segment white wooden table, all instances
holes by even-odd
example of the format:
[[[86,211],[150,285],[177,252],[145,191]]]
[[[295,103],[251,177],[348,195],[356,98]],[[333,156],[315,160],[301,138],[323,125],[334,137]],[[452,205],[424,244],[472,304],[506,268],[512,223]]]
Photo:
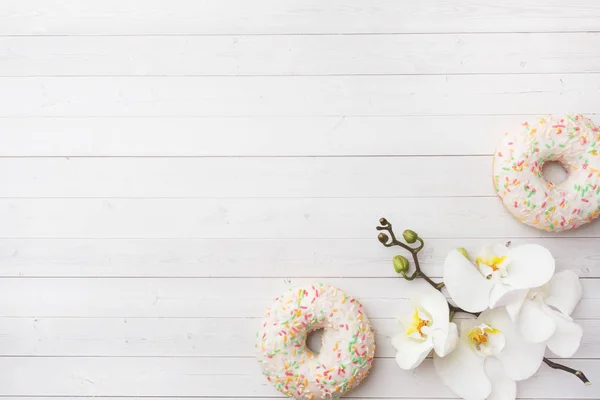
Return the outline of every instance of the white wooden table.
[[[594,0],[5,0],[0,3],[0,393],[2,399],[133,398],[255,399],[281,398],[261,375],[253,356],[254,333],[264,309],[286,287],[319,279],[336,285],[362,299],[377,331],[378,351],[372,377],[349,397],[362,399],[449,398],[453,395],[441,385],[428,361],[415,372],[402,372],[395,365],[389,338],[396,330],[394,318],[406,302],[407,283],[395,278],[390,261],[397,251],[383,248],[376,240],[377,219],[384,215],[399,228],[411,227],[427,240],[423,267],[436,278],[446,251],[459,246],[475,249],[484,242],[540,243],[554,251],[560,269],[572,269],[583,278],[584,298],[574,315],[586,331],[580,351],[565,364],[584,370],[595,385],[585,387],[574,377],[542,366],[537,376],[519,386],[519,397],[531,399],[600,399],[600,222],[561,235],[544,234],[513,221],[495,197],[491,181],[491,156],[501,133],[533,114],[577,112],[592,116],[600,112],[600,2]]]

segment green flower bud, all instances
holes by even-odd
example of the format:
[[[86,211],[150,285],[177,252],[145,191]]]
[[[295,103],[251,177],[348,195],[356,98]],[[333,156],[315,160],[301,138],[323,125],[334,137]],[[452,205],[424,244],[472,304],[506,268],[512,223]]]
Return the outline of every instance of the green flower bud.
[[[460,247],[462,248],[457,248],[458,252],[460,252],[464,257],[468,259],[469,258],[468,253],[465,248],[464,248]]]
[[[404,230],[403,235],[404,239],[407,243],[411,244],[416,242],[418,238],[418,234],[415,232],[411,230],[407,229],[408,230]]]
[[[405,273],[408,271],[409,267],[409,263],[408,259],[403,256],[399,255],[396,255],[393,259],[393,263],[395,271],[398,273]]]

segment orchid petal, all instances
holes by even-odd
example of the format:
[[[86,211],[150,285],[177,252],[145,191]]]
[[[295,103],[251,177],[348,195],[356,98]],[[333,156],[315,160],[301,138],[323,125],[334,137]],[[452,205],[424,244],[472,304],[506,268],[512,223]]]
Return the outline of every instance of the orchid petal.
[[[498,257],[509,256],[510,254],[510,248],[509,248],[504,244],[494,244],[492,248],[493,249],[493,253]]]
[[[485,363],[485,373],[490,380],[492,385],[491,393],[487,399],[488,400],[514,400],[516,397],[516,382],[509,376],[508,371],[499,361],[493,358],[488,358]]]
[[[505,341],[505,345],[502,351],[496,355],[504,367],[508,376],[513,380],[517,381],[529,378],[538,370],[544,357],[545,347],[544,343],[527,343],[504,309],[499,308],[487,311],[479,317],[484,321],[484,322],[498,329],[504,335]]]
[[[553,319],[544,312],[541,305],[538,301],[526,300],[523,304],[521,311],[519,315],[517,324],[519,327],[521,333],[526,341],[532,343],[539,343],[546,342],[555,333],[556,327]]]
[[[484,364],[485,358],[478,356],[464,339],[460,339],[455,350],[444,357],[440,357],[434,353],[434,365],[437,373],[445,385],[453,392],[457,395],[466,400],[481,400],[487,398],[491,392],[492,388],[492,384],[486,375],[484,369]]]
[[[496,283],[492,288],[490,294],[489,305],[491,309],[497,306],[502,306],[505,304],[499,304],[505,295],[510,292],[510,287],[500,283]]]
[[[430,352],[432,348],[431,341],[425,341],[419,342],[408,338],[403,332],[392,339],[392,344],[397,350],[395,359],[400,368],[407,370],[413,369],[420,365]]]
[[[517,293],[519,297],[512,302],[506,305],[506,310],[512,321],[515,322],[517,321],[520,311],[529,291],[527,290],[519,290]]]
[[[430,327],[433,330],[442,330],[447,333],[448,329],[449,317],[449,306],[446,297],[439,291],[428,286],[428,287],[413,298],[415,303],[428,313],[431,317],[432,323]]]
[[[537,287],[545,284],[551,279],[555,269],[555,261],[550,252],[545,248],[539,245],[531,244],[516,247],[509,250],[509,257],[508,274],[502,282],[518,289],[525,289]]]
[[[572,357],[578,349],[580,345],[583,334],[582,327],[574,322],[571,318],[547,307],[543,309],[548,315],[552,317],[556,325],[556,330],[553,336],[546,343],[549,349],[556,355],[560,357]]]
[[[449,323],[447,332],[437,330],[431,333],[434,349],[438,356],[443,357],[453,351],[456,347],[459,338],[458,335],[458,329],[456,323]]]
[[[498,333],[492,334],[488,334],[488,338],[489,346],[491,350],[491,355],[497,356],[497,355],[503,351],[506,345],[506,339],[502,331]]]
[[[570,270],[566,270],[555,274],[548,284],[548,294],[545,301],[547,305],[554,307],[559,310],[565,315],[570,315],[580,300],[582,296],[583,289],[579,279],[576,273]]]
[[[447,255],[444,265],[444,282],[447,289],[455,303],[461,308],[470,312],[478,312],[482,311],[488,307],[490,294],[493,284],[484,277],[481,274],[472,263],[457,250],[453,250]]]
[[[490,293],[490,308],[502,307],[516,302],[518,303],[521,299],[527,293],[528,289],[514,289],[502,283],[497,283],[499,284],[495,284]]]
[[[408,340],[409,339],[407,335],[405,334],[406,330],[406,326],[410,326],[400,321],[398,321],[399,328],[401,333],[393,337],[392,338],[391,343],[393,347],[397,350],[403,345],[404,341]]]
[[[501,244],[484,244],[479,250],[477,254],[477,258],[485,260],[495,258],[493,257],[501,258],[509,256],[509,249],[505,245]]]

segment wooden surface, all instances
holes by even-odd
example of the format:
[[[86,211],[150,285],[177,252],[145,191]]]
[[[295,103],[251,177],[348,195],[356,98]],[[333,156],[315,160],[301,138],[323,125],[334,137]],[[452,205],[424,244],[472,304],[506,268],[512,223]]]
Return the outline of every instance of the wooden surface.
[[[0,398],[42,400],[90,399],[219,400],[282,398],[263,378],[253,357],[254,333],[272,299],[290,286],[320,280],[339,286],[362,300],[377,332],[377,358],[372,376],[348,398],[441,400],[454,397],[438,380],[428,359],[417,371],[403,372],[395,364],[389,338],[397,331],[395,317],[408,303],[410,284],[394,277],[390,259],[399,251],[384,248],[375,240],[378,217],[385,216],[399,228],[412,228],[427,239],[421,262],[430,276],[439,277],[446,252],[458,246],[473,250],[485,242],[540,243],[553,251],[560,270],[571,269],[583,278],[584,297],[573,315],[584,328],[583,344],[573,359],[560,361],[584,371],[595,384],[586,388],[571,376],[542,366],[536,377],[518,386],[520,399],[600,399],[600,221],[560,235],[539,232],[516,222],[496,200],[490,179],[492,155],[502,133],[535,114],[579,112],[600,120],[600,4],[595,0],[420,0],[5,0],[0,3],[0,389]]]

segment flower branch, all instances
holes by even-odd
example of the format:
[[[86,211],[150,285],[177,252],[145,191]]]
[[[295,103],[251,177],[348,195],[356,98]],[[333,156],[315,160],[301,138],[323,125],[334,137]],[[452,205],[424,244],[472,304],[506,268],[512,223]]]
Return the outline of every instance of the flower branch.
[[[404,230],[402,236],[406,243],[398,240],[393,230],[392,224],[385,218],[379,218],[380,226],[375,227],[379,231],[383,231],[378,234],[378,239],[384,246],[389,247],[398,246],[410,252],[412,256],[415,269],[412,275],[408,275],[410,264],[406,258],[400,255],[395,256],[393,260],[395,270],[407,280],[413,280],[417,278],[422,278],[430,284],[434,288],[440,292],[445,285],[444,282],[437,283],[427,276],[421,269],[418,257],[418,253],[424,246],[424,242],[413,230]],[[543,356],[543,362],[551,368],[561,370],[571,374],[578,378],[586,385],[590,385],[591,383],[582,371],[571,368],[553,361]],[[456,312],[461,312],[476,316],[478,316],[482,313],[467,311],[448,302],[451,320]],[[467,252],[461,248],[457,250],[467,258]],[[410,244],[418,243],[418,247],[411,247]]]
[[[561,370],[569,373],[574,375],[578,378],[586,385],[591,385],[591,383],[585,375],[581,370],[577,370],[555,362],[545,357],[544,356],[543,361],[543,362],[549,366],[551,368]]]
[[[378,239],[385,247],[399,246],[410,252],[414,261],[415,271],[411,276],[407,276],[408,266],[408,261],[404,258],[396,258],[395,265],[397,272],[401,273],[405,279],[412,280],[418,277],[422,277],[424,279],[431,285],[438,290],[442,289],[444,285],[443,282],[438,284],[433,281],[426,275],[421,270],[418,258],[418,253],[424,246],[424,242],[414,231],[406,230],[403,233],[403,238],[407,243],[412,244],[418,241],[419,245],[416,247],[412,247],[407,244],[398,241],[393,231],[392,225],[384,218],[380,218],[379,223],[382,225],[375,228],[380,231],[387,231],[388,234],[382,232],[378,234]]]
[[[380,222],[381,226],[376,226],[376,230],[389,232],[387,234],[382,232],[378,234],[378,240],[386,247],[398,246],[403,248],[411,253],[414,262],[415,270],[413,274],[408,277],[409,264],[408,260],[402,256],[398,256],[394,257],[394,267],[397,273],[400,273],[405,279],[410,281],[420,277],[426,280],[431,286],[440,291],[445,286],[443,282],[437,283],[427,276],[421,269],[418,257],[418,253],[424,246],[424,242],[413,230],[404,230],[403,237],[407,244],[400,241],[396,238],[392,225],[386,218],[380,218]],[[468,313],[468,312],[448,302],[452,318],[456,312],[461,312]],[[408,245],[419,241],[418,247],[412,247]],[[469,313],[476,316],[480,313]]]

